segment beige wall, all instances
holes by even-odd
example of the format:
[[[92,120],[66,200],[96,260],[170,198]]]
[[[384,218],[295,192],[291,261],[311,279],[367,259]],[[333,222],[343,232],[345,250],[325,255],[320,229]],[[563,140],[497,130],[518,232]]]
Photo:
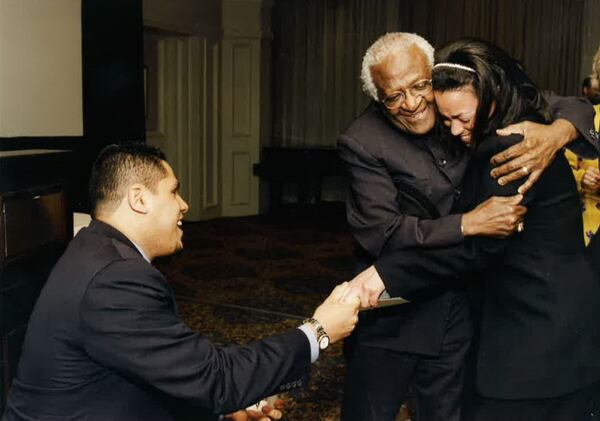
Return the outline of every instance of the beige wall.
[[[81,14],[81,0],[0,0],[0,137],[37,136],[81,136],[83,132],[82,99]]]
[[[600,1],[596,0],[585,0],[584,23],[582,30],[583,31],[582,44],[581,80],[582,79],[591,73],[593,56],[600,46],[600,26],[598,23],[598,16],[600,16]]]

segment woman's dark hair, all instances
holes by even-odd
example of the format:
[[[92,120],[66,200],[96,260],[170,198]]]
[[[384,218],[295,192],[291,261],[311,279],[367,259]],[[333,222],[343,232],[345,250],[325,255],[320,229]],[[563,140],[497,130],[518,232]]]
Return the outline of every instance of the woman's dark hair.
[[[473,140],[475,148],[484,136],[493,132],[497,129],[518,121],[523,117],[534,118],[544,121],[549,121],[548,106],[541,93],[525,72],[522,65],[497,46],[484,40],[473,38],[462,38],[437,50],[435,54],[435,63],[450,63],[465,66],[474,71],[446,66],[434,67],[432,75],[433,90],[441,92],[460,89],[465,86],[472,86],[479,101],[473,132]],[[495,101],[495,107],[491,115],[492,105]]]

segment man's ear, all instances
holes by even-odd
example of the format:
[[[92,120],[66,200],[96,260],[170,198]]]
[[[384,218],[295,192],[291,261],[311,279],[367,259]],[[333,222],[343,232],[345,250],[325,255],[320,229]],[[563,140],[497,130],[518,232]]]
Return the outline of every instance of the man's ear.
[[[141,184],[137,183],[130,186],[127,191],[127,201],[129,206],[134,212],[144,214],[148,213],[148,192],[145,186]]]

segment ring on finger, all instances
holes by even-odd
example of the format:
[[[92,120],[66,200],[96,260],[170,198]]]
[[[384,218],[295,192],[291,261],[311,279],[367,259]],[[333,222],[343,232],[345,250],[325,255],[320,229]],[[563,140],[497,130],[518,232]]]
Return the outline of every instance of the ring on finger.
[[[521,169],[522,172],[526,175],[530,174],[529,173],[529,170],[527,166],[523,166]]]
[[[524,223],[525,222],[521,221],[517,224],[516,231],[520,233],[520,232],[524,231]]]

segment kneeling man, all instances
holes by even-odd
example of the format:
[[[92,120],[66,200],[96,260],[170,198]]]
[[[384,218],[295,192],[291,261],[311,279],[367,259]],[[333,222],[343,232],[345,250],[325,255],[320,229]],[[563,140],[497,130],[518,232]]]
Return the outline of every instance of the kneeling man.
[[[118,420],[175,420],[183,414],[193,414],[195,419],[215,419],[214,414],[230,412],[303,381],[321,349],[349,334],[357,323],[358,301],[345,305],[337,302],[346,285],[338,286],[305,324],[296,329],[242,346],[215,347],[178,318],[173,292],[166,279],[150,262],[156,257],[170,255],[182,248],[181,221],[189,206],[178,194],[179,183],[161,151],[143,144],[111,145],[101,152],[94,165],[90,181],[93,222],[78,233],[54,268],[38,300],[30,319],[18,371],[8,398],[6,420],[80,420],[95,421]]]

